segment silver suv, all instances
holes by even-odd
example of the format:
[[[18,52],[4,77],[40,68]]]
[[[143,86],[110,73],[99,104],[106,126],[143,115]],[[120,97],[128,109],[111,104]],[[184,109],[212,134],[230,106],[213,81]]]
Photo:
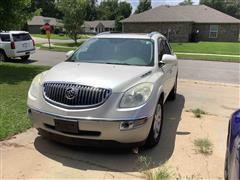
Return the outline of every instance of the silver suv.
[[[34,41],[28,32],[24,31],[11,31],[7,32],[0,32],[0,62],[3,61],[4,61],[10,58],[14,58],[19,57],[24,60],[27,60],[30,56],[31,53],[32,55],[35,51],[35,43]]]
[[[67,60],[57,65],[51,69],[36,76],[33,81],[28,94],[28,112],[34,126],[38,129],[40,134],[65,143],[85,145],[104,146],[109,145],[132,146],[136,147],[144,145],[152,147],[159,142],[163,119],[163,105],[167,98],[174,100],[176,96],[178,67],[177,58],[173,53],[165,37],[159,33],[141,34],[119,34],[103,33],[88,40],[75,51],[67,53]]]

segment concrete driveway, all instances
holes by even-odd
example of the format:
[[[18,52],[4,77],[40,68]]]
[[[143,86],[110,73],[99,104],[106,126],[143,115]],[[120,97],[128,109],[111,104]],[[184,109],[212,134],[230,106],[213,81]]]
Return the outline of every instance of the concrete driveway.
[[[42,179],[46,178],[57,179],[84,179],[140,179],[145,177],[141,170],[152,171],[157,169],[159,165],[164,163],[168,170],[172,172],[172,179],[179,178],[185,179],[189,178],[218,179],[223,179],[224,160],[226,143],[227,130],[228,120],[231,114],[239,105],[239,85],[227,85],[185,80],[179,80],[177,99],[173,102],[166,102],[164,111],[165,113],[163,131],[159,145],[152,149],[142,149],[139,154],[134,154],[127,150],[115,150],[91,148],[79,148],[67,146],[53,142],[38,136],[36,129],[31,129],[24,133],[14,136],[12,139],[0,142],[1,152],[1,164],[2,166],[0,179]],[[193,142],[196,138],[209,138],[214,146],[212,155],[206,156],[200,154],[196,152]],[[194,117],[192,112],[189,111],[194,108],[200,108],[208,113],[200,119]],[[152,160],[148,168],[139,162],[140,156],[146,156]]]
[[[186,60],[179,60],[179,78],[182,79],[187,79],[216,82],[229,83],[231,83],[240,84],[240,63],[217,62],[209,61]],[[52,66],[57,64],[65,60],[65,52],[58,52],[41,50],[37,50],[36,53],[31,56],[31,60],[29,62],[30,64],[39,65],[43,65]]]

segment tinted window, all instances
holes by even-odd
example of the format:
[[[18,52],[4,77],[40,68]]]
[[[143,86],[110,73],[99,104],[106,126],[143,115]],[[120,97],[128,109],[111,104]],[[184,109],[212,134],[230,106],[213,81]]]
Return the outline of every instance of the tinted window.
[[[163,41],[164,47],[164,54],[171,54],[171,50],[168,45],[166,41]]]
[[[159,60],[162,60],[162,57],[164,53],[164,45],[162,40],[161,39],[158,41],[159,43],[158,49],[159,53],[158,51],[159,55]]]
[[[15,42],[20,41],[22,41],[31,40],[31,36],[30,35],[26,33],[21,33],[23,34],[12,34],[13,38],[13,39]]]
[[[74,54],[69,60],[71,61],[80,62],[96,63],[111,64],[135,65],[140,66],[154,66],[153,50],[154,48],[153,41],[148,39],[140,39],[106,38],[94,38],[85,42]]]
[[[10,42],[10,35],[8,34],[1,34],[0,36],[2,41],[5,42]]]

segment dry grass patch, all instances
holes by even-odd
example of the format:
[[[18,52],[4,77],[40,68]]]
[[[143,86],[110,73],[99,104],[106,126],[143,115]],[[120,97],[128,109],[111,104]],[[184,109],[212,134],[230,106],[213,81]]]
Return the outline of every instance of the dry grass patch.
[[[194,140],[194,145],[196,149],[197,152],[205,155],[211,155],[213,151],[213,145],[211,141],[207,138],[199,138]]]

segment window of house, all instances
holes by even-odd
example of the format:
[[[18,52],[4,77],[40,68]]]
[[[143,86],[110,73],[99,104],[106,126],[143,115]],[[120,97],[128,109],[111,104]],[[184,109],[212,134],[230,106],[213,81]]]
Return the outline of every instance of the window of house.
[[[210,25],[209,39],[210,38],[217,38],[218,37],[219,25]]]

